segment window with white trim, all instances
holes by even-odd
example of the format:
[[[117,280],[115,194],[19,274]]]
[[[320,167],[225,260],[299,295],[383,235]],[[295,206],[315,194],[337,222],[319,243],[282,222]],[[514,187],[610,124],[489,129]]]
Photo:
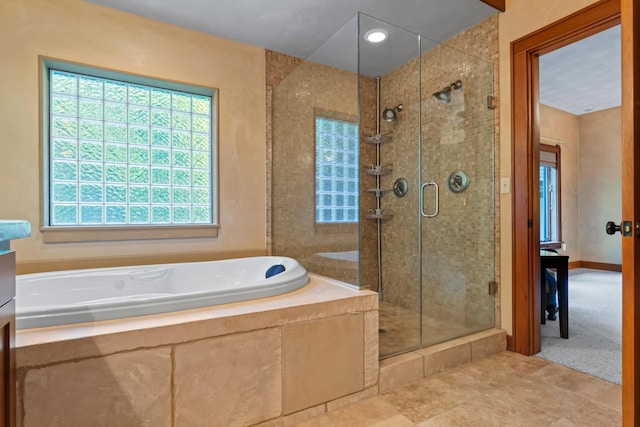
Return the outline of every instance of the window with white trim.
[[[358,128],[357,123],[332,119],[316,115],[315,131],[316,141],[316,223],[349,223],[358,221],[358,208],[359,204],[358,181],[359,164],[358,157]]]
[[[54,61],[45,61],[44,107],[45,111],[45,227],[171,226],[182,225],[213,225],[217,223],[216,206],[215,89],[196,87]]]
[[[540,144],[540,242],[542,248],[560,249],[561,245],[561,201],[560,190],[561,186],[560,177],[560,146],[551,146]]]

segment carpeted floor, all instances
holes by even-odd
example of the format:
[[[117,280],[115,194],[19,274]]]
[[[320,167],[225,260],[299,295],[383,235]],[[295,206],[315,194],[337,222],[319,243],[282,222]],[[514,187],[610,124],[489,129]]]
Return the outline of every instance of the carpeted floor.
[[[621,384],[621,349],[622,321],[621,317],[622,305],[621,295],[622,291],[622,273],[585,269],[580,268],[569,271],[569,340],[561,339],[559,335],[559,321],[546,321],[546,325],[541,325],[541,351],[538,356],[558,364],[578,370],[617,384]]]

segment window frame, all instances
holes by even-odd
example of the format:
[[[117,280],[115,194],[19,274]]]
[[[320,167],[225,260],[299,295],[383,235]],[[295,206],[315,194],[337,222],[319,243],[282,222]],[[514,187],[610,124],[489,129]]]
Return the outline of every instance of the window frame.
[[[555,167],[557,171],[557,182],[556,186],[557,198],[557,214],[558,236],[558,240],[547,241],[547,242],[540,241],[540,249],[561,249],[563,241],[562,238],[562,225],[561,221],[562,217],[561,186],[561,149],[559,145],[551,146],[553,145],[540,144],[540,150],[541,158],[543,152],[554,154],[555,157]],[[554,166],[541,160],[540,163],[540,167],[547,166]],[[540,175],[538,180],[540,182]]]
[[[359,165],[359,124],[356,116],[350,114],[316,108],[314,111],[313,120],[314,161],[314,197],[313,222],[316,231],[322,233],[352,233],[359,223],[360,200],[359,181],[360,180]],[[355,220],[351,221],[329,222],[317,220],[317,159],[315,154],[317,147],[317,133],[316,122],[318,118],[335,121],[342,121],[356,126],[357,130],[357,153],[358,157],[355,165],[358,169],[356,185],[357,207],[357,215]]]
[[[40,229],[45,243],[161,239],[188,238],[210,238],[218,236],[219,224],[219,175],[218,132],[219,90],[215,88],[150,77],[127,72],[108,69],[100,67],[40,56],[39,61],[40,107]],[[93,225],[89,226],[75,225],[49,225],[50,213],[50,131],[49,114],[50,102],[49,73],[51,69],[138,84],[211,97],[210,139],[211,143],[211,188],[211,209],[212,223],[200,224],[191,223],[177,224]]]

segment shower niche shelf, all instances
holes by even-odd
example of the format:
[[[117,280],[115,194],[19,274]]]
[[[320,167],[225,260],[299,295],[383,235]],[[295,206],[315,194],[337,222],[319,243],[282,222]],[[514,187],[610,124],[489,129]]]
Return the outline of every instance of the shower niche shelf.
[[[377,135],[373,135],[369,137],[365,137],[364,140],[366,143],[379,145],[380,144],[391,142],[392,138],[391,136],[378,134]]]
[[[371,176],[383,176],[388,175],[393,171],[391,163],[387,165],[366,165],[367,169],[365,170],[365,174]]]

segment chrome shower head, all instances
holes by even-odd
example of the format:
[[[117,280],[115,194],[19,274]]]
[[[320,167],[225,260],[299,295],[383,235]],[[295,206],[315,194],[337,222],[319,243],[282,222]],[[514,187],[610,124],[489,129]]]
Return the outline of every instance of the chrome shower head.
[[[437,100],[443,103],[448,104],[451,100],[451,93],[452,89],[457,90],[462,88],[462,84],[461,80],[456,80],[456,81],[445,87],[439,91],[435,92],[433,95]]]
[[[451,88],[452,87],[448,86],[439,91],[434,93],[433,96],[439,101],[443,103],[447,104],[450,102],[451,98]]]
[[[397,113],[403,110],[403,106],[404,105],[400,104],[393,108],[385,108],[385,109],[382,114],[383,119],[388,122],[393,122],[395,121],[397,117]]]

